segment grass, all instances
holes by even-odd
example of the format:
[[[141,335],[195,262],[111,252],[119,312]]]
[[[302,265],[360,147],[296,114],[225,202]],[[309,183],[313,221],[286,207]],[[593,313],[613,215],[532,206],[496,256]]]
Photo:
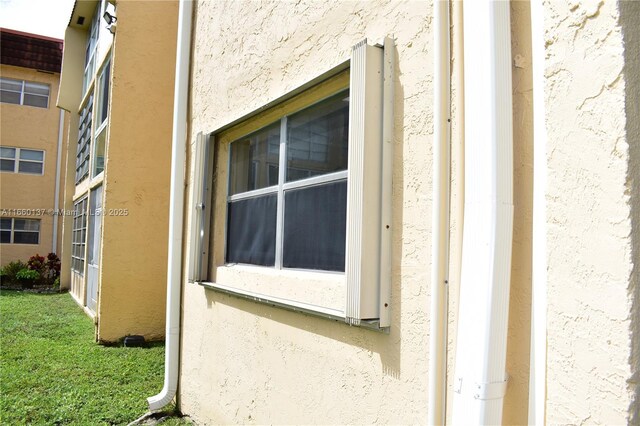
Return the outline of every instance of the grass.
[[[146,397],[156,394],[163,387],[164,344],[154,344],[147,348],[106,347],[95,343],[93,323],[67,294],[39,294],[0,290],[0,424],[52,424],[101,425],[126,424],[136,419],[147,411]]]

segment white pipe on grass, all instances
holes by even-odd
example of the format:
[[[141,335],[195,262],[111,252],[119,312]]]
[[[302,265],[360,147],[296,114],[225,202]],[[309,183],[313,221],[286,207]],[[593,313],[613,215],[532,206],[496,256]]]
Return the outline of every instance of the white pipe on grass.
[[[182,267],[183,218],[184,196],[184,182],[187,136],[187,106],[189,83],[189,65],[191,42],[192,12],[193,6],[192,0],[180,0],[179,8],[174,99],[170,198],[168,257],[165,358],[165,367],[164,386],[160,393],[147,399],[150,411],[159,410],[172,401],[177,391],[179,364],[180,310]]]

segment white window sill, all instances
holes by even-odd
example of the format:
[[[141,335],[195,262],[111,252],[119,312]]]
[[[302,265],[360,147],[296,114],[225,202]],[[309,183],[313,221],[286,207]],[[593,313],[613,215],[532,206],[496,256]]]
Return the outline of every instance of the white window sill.
[[[239,292],[270,298],[293,305],[299,304],[313,310],[329,313],[344,317],[345,307],[345,294],[346,288],[345,277],[344,273],[282,269],[249,265],[235,264],[216,267],[216,285]]]

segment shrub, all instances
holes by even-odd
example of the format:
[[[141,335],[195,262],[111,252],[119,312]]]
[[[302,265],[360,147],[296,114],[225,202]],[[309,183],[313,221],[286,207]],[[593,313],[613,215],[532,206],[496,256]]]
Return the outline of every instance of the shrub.
[[[31,256],[27,263],[28,267],[28,269],[32,270],[37,271],[41,274],[43,274],[45,269],[45,258],[39,255],[40,254],[36,254],[32,256]]]
[[[2,284],[7,285],[18,284],[17,273],[23,269],[27,269],[27,265],[21,261],[15,261],[9,263],[0,269],[0,274],[2,277]]]
[[[20,282],[23,288],[33,288],[35,282],[41,278],[41,274],[35,270],[25,268],[19,271],[16,275],[18,282]]]
[[[46,280],[50,282],[55,286],[56,278],[58,281],[59,286],[59,278],[60,274],[61,262],[58,256],[54,253],[49,253],[44,264],[44,276]]]

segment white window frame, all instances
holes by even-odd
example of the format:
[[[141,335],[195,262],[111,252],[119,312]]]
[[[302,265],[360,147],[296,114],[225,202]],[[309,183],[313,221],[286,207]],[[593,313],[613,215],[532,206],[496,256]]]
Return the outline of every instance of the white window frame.
[[[342,89],[337,92],[306,106],[300,110],[294,111],[283,116],[276,121],[268,125],[269,126],[279,123],[280,130],[279,153],[279,159],[278,163],[279,169],[277,185],[246,191],[232,195],[227,195],[227,202],[251,199],[262,195],[277,194],[276,230],[275,251],[275,269],[285,269],[283,265],[283,254],[284,244],[283,240],[284,230],[284,219],[285,215],[284,206],[285,191],[312,187],[317,185],[337,182],[347,180],[349,170],[344,170],[286,182],[286,171],[288,167],[288,148],[287,143],[288,137],[287,130],[289,117],[311,107],[348,89]],[[228,182],[231,183],[231,158],[229,158]],[[334,271],[315,270],[324,274],[328,272],[343,273]],[[252,167],[258,166],[255,162]],[[315,271],[308,269],[303,269],[307,271]],[[254,171],[254,176],[258,175]],[[225,250],[225,260],[227,255]]]
[[[90,87],[93,79],[96,66],[97,55],[100,33],[100,21],[103,11],[103,0],[100,0],[97,4],[88,31],[85,52],[85,60],[83,78],[83,87],[82,94],[86,93]]]
[[[88,226],[88,196],[85,195],[74,202],[74,213],[72,229],[72,233],[71,270],[77,274],[84,275],[86,264],[86,249]],[[76,263],[82,263],[82,269],[76,269]],[[82,235],[78,238],[75,238],[78,234]],[[80,255],[76,254],[79,250]],[[83,234],[85,238],[81,238]],[[81,248],[78,250],[75,248]]]
[[[44,175],[45,169],[45,151],[36,149],[28,148],[22,148],[5,146],[1,146],[1,148],[10,149],[14,150],[14,158],[6,157],[2,156],[0,151],[0,160],[12,160],[14,163],[14,167],[13,171],[6,170],[2,170],[2,173],[15,173],[31,175],[40,176]],[[32,163],[41,164],[41,173],[36,173],[20,171],[20,163]],[[22,151],[29,151],[40,152],[42,155],[42,160],[32,160],[24,159],[20,158]]]
[[[386,37],[383,43],[370,46],[365,39],[353,47],[351,59],[285,95],[213,132],[209,136],[199,135],[196,142],[193,166],[193,183],[190,196],[194,208],[190,217],[191,242],[188,255],[189,281],[198,283],[208,288],[276,306],[343,321],[349,324],[387,330],[390,325],[391,257],[391,179],[393,135],[393,41]],[[348,67],[350,71],[349,157],[346,173],[348,186],[345,273],[292,270],[248,265],[213,265],[215,281],[209,279],[209,239],[220,235],[209,235],[212,224],[209,219],[219,200],[211,201],[213,174],[215,135],[297,95],[340,73]],[[318,179],[332,179],[336,176],[322,175]],[[295,180],[292,185],[303,184]]]
[[[6,232],[9,231],[10,233],[10,242],[1,244],[10,244],[33,245],[39,245],[40,243],[41,219],[23,218],[10,218],[2,217],[2,219],[11,219],[11,224],[10,228],[1,228],[0,226],[0,231]],[[15,243],[15,232],[29,233],[37,235],[37,243]],[[34,222],[38,223],[38,231],[28,230],[17,230],[15,227],[15,220],[22,220]]]
[[[50,95],[50,85],[45,83],[34,82],[4,77],[0,77],[0,82],[8,82],[19,83],[21,86],[20,91],[3,89],[2,92],[18,93],[20,94],[20,98],[18,103],[3,101],[2,103],[12,104],[16,105],[29,106],[37,108],[48,109],[49,105]],[[45,90],[45,87],[47,91],[46,100],[47,98],[46,106],[33,105],[25,102],[25,95],[29,95],[41,97],[45,97],[46,96],[38,93],[29,93],[29,86],[35,86]]]
[[[111,55],[107,55],[99,74],[98,83],[94,93],[96,104],[93,109],[94,113],[94,118],[91,123],[97,123],[91,142],[90,151],[90,155],[91,171],[90,175],[92,179],[100,175],[104,170],[104,155],[106,152],[107,127],[109,122],[109,116],[110,92],[111,88],[110,83],[110,76],[107,80],[106,74],[108,70],[110,74],[111,60]],[[97,155],[98,141],[103,135],[105,139],[105,152],[103,155],[102,171],[97,172],[97,163],[98,157]],[[103,102],[105,95],[107,98],[107,103],[106,110],[103,109]],[[105,118],[101,121],[104,111],[106,114]]]

